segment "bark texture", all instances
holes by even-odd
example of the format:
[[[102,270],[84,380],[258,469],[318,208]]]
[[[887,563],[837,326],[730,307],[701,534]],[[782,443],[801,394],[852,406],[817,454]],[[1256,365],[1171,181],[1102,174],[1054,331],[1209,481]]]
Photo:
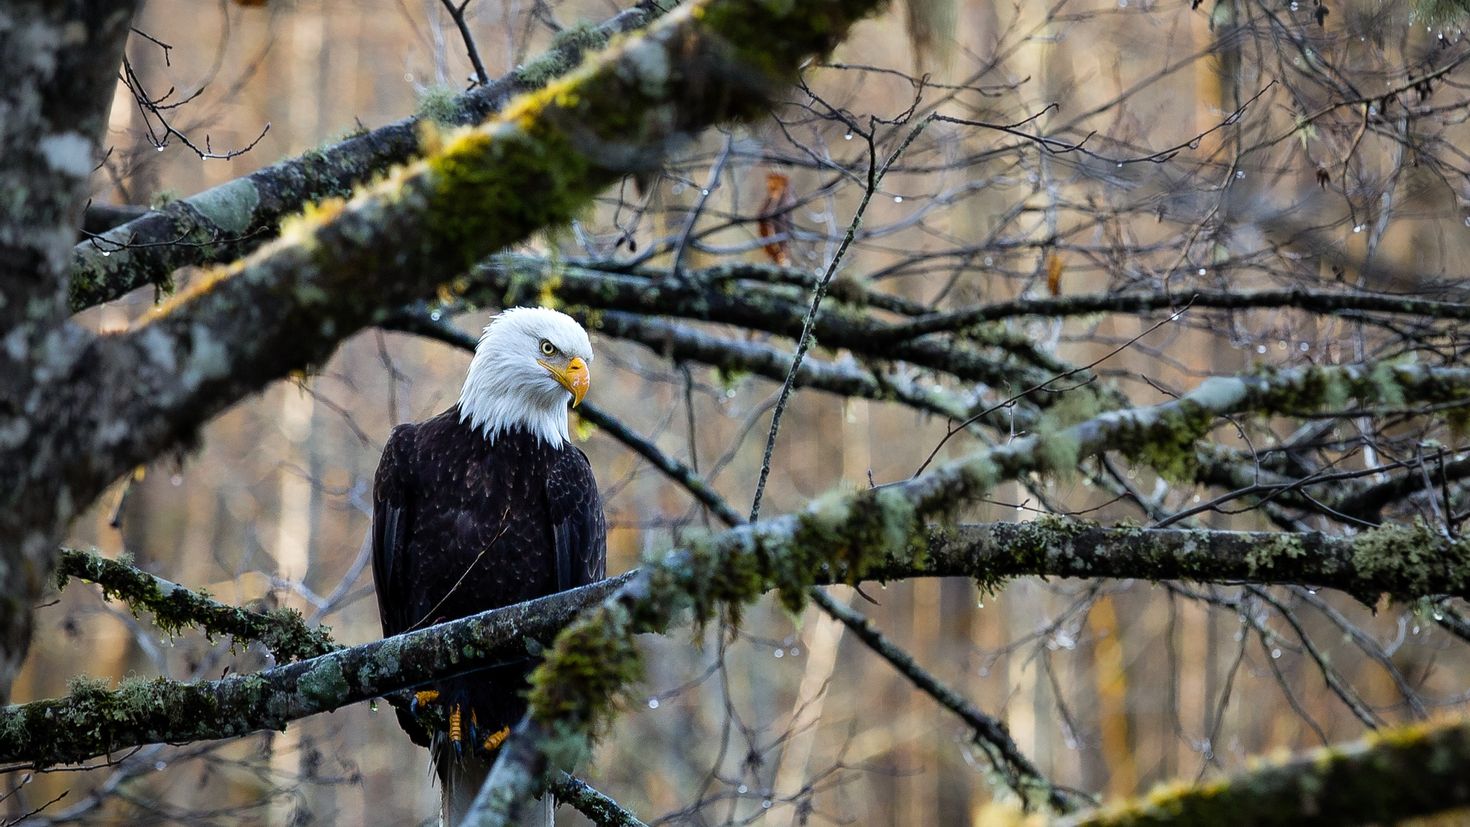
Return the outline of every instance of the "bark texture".
[[[31,611],[51,569],[56,536],[72,515],[92,498],[78,489],[63,440],[35,440],[43,418],[60,413],[50,389],[70,380],[93,337],[66,321],[68,253],[80,225],[88,181],[98,158],[97,143],[106,123],[115,76],[136,4],[135,0],[25,0],[0,5],[0,155],[0,478],[6,481],[0,489],[0,699],[4,699],[24,657],[32,629]]]

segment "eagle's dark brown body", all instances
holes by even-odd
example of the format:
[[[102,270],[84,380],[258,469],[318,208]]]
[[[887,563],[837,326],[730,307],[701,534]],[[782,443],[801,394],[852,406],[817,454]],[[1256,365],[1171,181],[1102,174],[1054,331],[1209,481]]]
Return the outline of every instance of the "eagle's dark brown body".
[[[573,445],[554,447],[518,428],[501,433],[493,443],[461,420],[458,405],[429,420],[393,429],[376,474],[374,497],[373,564],[384,634],[391,635],[538,597],[603,579],[606,559],[606,529],[598,491],[587,457]],[[525,710],[525,678],[534,664],[529,658],[517,658],[500,666],[419,689],[438,689],[443,708],[462,707],[466,753],[475,749],[487,735],[516,723]],[[428,746],[428,735],[413,717],[400,712],[400,721],[417,743]],[[435,738],[435,759],[443,774],[443,737]]]

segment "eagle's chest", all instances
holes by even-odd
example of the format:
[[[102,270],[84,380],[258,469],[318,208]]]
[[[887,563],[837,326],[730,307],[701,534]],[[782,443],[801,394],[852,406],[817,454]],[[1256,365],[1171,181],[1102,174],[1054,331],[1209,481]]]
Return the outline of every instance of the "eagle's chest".
[[[546,592],[553,575],[554,547],[543,466],[488,452],[464,457],[440,467],[424,490],[421,513],[417,516],[413,575],[421,599],[438,606],[435,619],[455,617],[526,599]]]

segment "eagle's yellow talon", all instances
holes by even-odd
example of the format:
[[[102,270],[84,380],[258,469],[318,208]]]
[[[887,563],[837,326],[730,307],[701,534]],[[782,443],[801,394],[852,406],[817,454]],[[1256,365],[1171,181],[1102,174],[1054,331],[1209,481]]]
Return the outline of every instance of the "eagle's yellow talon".
[[[456,705],[451,710],[449,714],[448,727],[448,735],[452,744],[458,749],[462,739],[462,714],[460,706]]]
[[[506,727],[486,737],[483,743],[483,749],[488,752],[493,751],[502,745],[508,737],[510,733],[510,728]]]
[[[440,694],[438,690],[423,690],[415,693],[415,705],[423,705],[435,702],[438,698]]]

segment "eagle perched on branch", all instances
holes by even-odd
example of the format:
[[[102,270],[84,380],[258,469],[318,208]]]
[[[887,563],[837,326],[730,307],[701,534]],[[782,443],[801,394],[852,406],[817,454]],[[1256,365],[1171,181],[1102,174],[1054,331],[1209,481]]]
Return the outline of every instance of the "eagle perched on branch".
[[[374,485],[373,570],[384,634],[389,636],[594,582],[605,576],[606,528],[598,490],[586,455],[569,441],[567,406],[580,404],[590,384],[591,345],[585,330],[568,315],[544,308],[512,308],[491,319],[479,342],[457,404],[427,421],[395,427],[382,454]],[[429,735],[413,713],[399,712],[400,722],[418,744],[429,746],[442,789],[444,824],[459,824],[487,775],[493,755],[526,710],[526,679],[535,662],[528,656],[422,688],[416,695],[418,704],[438,704],[448,725]]]

